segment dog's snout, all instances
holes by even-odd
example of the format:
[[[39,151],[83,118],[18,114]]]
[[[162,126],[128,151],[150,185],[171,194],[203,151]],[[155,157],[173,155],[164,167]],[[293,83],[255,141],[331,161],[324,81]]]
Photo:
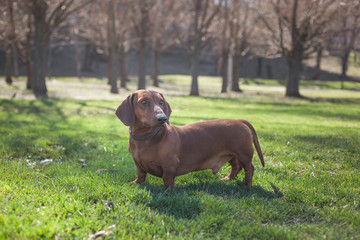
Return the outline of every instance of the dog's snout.
[[[156,117],[157,122],[161,124],[165,123],[167,120],[167,118],[165,114],[163,113],[159,113],[161,114],[157,114]]]

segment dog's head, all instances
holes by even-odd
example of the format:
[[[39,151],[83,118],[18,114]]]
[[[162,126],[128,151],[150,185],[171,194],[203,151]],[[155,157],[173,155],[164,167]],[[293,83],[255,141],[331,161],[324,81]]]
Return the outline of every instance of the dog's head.
[[[153,90],[139,90],[132,94],[127,97],[118,107],[115,113],[118,118],[127,126],[135,125],[133,124],[137,123],[144,126],[151,127],[159,126],[165,123],[165,122],[169,123],[169,119],[172,111],[169,105],[161,93]]]

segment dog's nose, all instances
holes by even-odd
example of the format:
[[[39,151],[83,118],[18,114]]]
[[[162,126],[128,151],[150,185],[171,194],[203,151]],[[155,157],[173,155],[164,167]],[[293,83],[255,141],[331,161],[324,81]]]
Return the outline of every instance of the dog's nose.
[[[162,114],[157,114],[156,117],[157,122],[161,124],[165,123],[167,120],[167,118],[165,114],[161,113]]]

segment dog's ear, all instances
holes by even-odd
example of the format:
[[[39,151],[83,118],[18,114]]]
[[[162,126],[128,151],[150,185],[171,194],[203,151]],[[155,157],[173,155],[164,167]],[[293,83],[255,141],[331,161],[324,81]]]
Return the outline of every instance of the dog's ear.
[[[163,97],[165,106],[164,107],[164,112],[167,117],[168,120],[167,121],[169,124],[169,121],[172,110],[170,106],[166,100],[165,99],[162,93],[159,94]]]
[[[133,95],[135,94],[131,94],[119,105],[115,113],[118,118],[122,121],[124,125],[129,126],[133,125],[135,122],[135,114],[133,104]]]

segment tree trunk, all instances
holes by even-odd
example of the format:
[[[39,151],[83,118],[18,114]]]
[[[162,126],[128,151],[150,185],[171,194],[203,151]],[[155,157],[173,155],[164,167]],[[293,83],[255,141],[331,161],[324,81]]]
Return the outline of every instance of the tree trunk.
[[[27,77],[26,85],[26,89],[31,90],[32,88],[32,80],[33,76],[32,71],[32,67],[30,59],[27,59],[25,64]]]
[[[26,85],[26,89],[31,90],[32,88],[33,76],[31,56],[32,44],[32,36],[33,32],[32,21],[31,7],[28,6],[27,12],[28,10],[27,26],[29,30],[27,34],[26,35],[26,41],[25,56],[24,60],[25,60],[26,71],[27,77]]]
[[[356,65],[358,61],[358,57],[356,52],[355,53],[354,51],[353,60]]]
[[[45,76],[49,79],[53,78],[52,77],[51,67],[52,61],[53,55],[52,57],[53,51],[53,50],[49,45],[47,52],[48,53],[47,60],[46,70],[46,74]]]
[[[201,33],[199,27],[199,22],[201,7],[201,2],[196,0],[195,5],[195,13],[194,18],[195,16],[193,28],[194,26],[194,33],[193,37],[194,45],[190,55],[191,55],[191,73],[192,81],[191,85],[190,96],[199,96],[198,78],[199,70],[199,62],[200,54],[201,48],[200,50],[201,44]]]
[[[221,70],[222,82],[222,86],[221,93],[223,93],[227,92],[228,80],[227,67],[228,69],[228,52],[226,51],[222,51],[221,60]]]
[[[80,79],[82,78],[81,73],[81,66],[80,53],[81,49],[80,51],[80,46],[78,45],[74,45],[75,50],[76,66],[77,77]]]
[[[107,26],[108,48],[108,81],[111,86],[110,92],[113,93],[118,93],[117,82],[117,70],[116,65],[117,61],[116,56],[117,55],[116,50],[116,46],[115,25],[115,4],[114,0],[110,0],[108,4],[108,13]]]
[[[120,87],[122,88],[126,88],[127,75],[126,64],[126,56],[124,47],[121,43],[119,51],[119,55],[120,73]]]
[[[118,93],[117,82],[117,71],[116,65],[117,61],[116,56],[116,52],[114,51],[109,51],[108,62],[108,80],[111,87],[110,92],[113,93]]]
[[[286,83],[286,96],[291,97],[301,97],[300,93],[299,92],[299,77],[301,72],[302,58],[302,52],[299,50],[297,50],[297,54],[296,54],[295,58],[288,60],[288,71]]]
[[[16,50],[16,49],[13,45],[12,50],[13,56],[12,54],[13,60],[13,76],[18,77],[19,75],[19,68],[17,55]]]
[[[223,11],[224,11],[222,15],[221,13],[221,18],[223,18],[224,22],[222,26],[221,39],[221,54],[220,59],[221,63],[220,68],[222,79],[222,84],[221,93],[223,93],[227,92],[229,83],[229,78],[231,74],[230,75],[228,71],[229,63],[229,54],[230,50],[229,41],[229,34],[227,34],[229,30],[229,18],[230,20],[229,11],[229,4],[230,4],[228,0],[226,0],[222,3],[224,3]]]
[[[312,78],[313,80],[317,80],[319,76],[321,68],[321,63],[323,48],[321,47],[317,50],[316,63],[314,70],[314,74]]]
[[[303,52],[304,51],[303,47],[301,43],[297,43],[296,47],[295,45],[291,54],[287,56],[288,70],[288,72],[286,82],[286,96],[291,97],[301,97],[300,93],[299,92],[299,87],[300,75],[302,70],[302,66]]]
[[[49,42],[48,42],[46,21],[47,3],[44,1],[37,1],[37,4],[33,6],[34,23],[35,27],[34,44],[33,74],[32,82],[31,84],[34,95],[38,98],[47,98],[47,89],[45,80],[47,63]]]
[[[233,72],[233,58],[231,53],[228,53],[227,62],[227,86],[231,91],[232,86]]]
[[[273,78],[271,65],[270,61],[266,66],[267,77],[268,79],[272,79]]]
[[[257,77],[260,78],[261,78],[262,68],[263,59],[262,57],[258,57],[257,60]]]
[[[301,96],[299,92],[299,77],[301,70],[301,62],[295,62],[291,64],[289,64],[289,66],[286,84],[286,96],[291,97],[299,97]]]
[[[138,85],[138,89],[146,89],[146,73],[145,56],[145,39],[142,39],[140,44],[139,55],[139,68]]]
[[[199,57],[200,53],[198,49],[197,51],[196,48],[194,52],[191,56],[191,74],[192,80],[191,87],[190,96],[199,96],[198,78],[199,66]]]
[[[145,61],[146,47],[146,41],[148,33],[147,34],[148,29],[149,17],[149,2],[147,1],[143,1],[143,3],[140,8],[140,25],[138,26],[139,46],[139,63],[138,84],[138,89],[146,89],[146,65]]]
[[[12,55],[11,46],[8,46],[6,50],[6,54],[5,69],[5,75],[6,83],[9,85],[11,85],[13,81],[12,80]]]
[[[159,69],[158,71],[159,67],[159,50],[155,48],[153,51],[153,77],[152,75],[153,82],[153,86],[155,87],[159,87],[159,82],[158,75]]]
[[[92,56],[93,47],[89,44],[90,43],[86,44],[85,50],[84,59],[83,67],[82,67],[84,71],[91,71]]]
[[[344,89],[344,82],[347,78],[348,61],[349,55],[350,55],[350,51],[346,51],[342,57],[341,56],[342,61],[342,65],[341,78],[341,89]]]
[[[240,88],[239,87],[239,67],[241,60],[241,56],[239,55],[235,55],[233,58],[233,68],[232,81],[232,85],[231,90],[235,92],[241,92]]]

